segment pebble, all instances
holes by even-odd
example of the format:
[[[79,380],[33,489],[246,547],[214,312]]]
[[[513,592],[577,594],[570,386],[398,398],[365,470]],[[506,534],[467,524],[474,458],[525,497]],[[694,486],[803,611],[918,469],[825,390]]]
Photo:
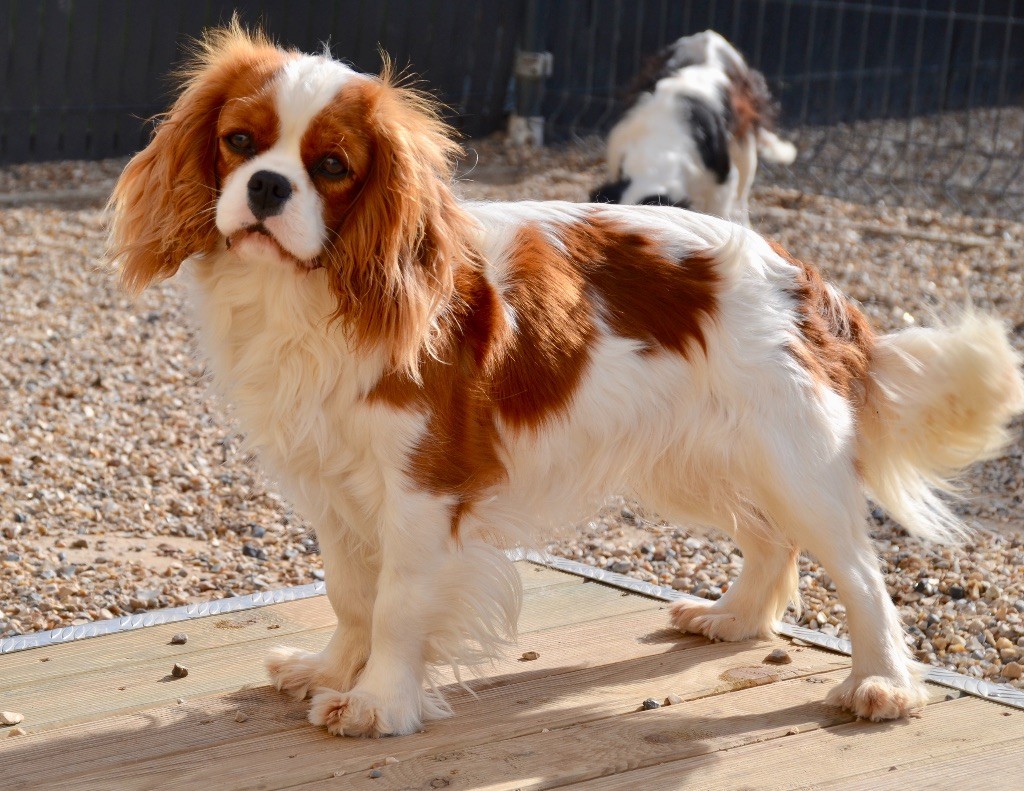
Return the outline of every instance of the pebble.
[[[1009,663],[1002,668],[1002,675],[1006,678],[1014,680],[1021,679],[1024,674],[1024,666],[1015,661]]]
[[[651,710],[659,708],[662,705],[652,698],[648,698],[642,702],[641,707],[644,710]]]
[[[520,661],[533,661],[539,659],[539,653],[535,651],[526,651],[521,655]]]
[[[18,727],[13,727],[8,733],[8,737],[22,736],[27,734],[27,732],[24,728]]]
[[[239,709],[235,714],[234,719],[235,723],[244,723],[249,719],[249,715]]]
[[[672,705],[677,705],[682,703],[682,699],[680,696],[673,693],[668,695],[665,700],[663,705],[667,706]]]
[[[183,678],[188,676],[189,672],[187,668],[181,664],[175,663],[172,668],[171,675],[177,678]]]
[[[170,643],[176,645],[182,645],[187,643],[188,639],[187,633],[174,633],[170,639]]]
[[[762,661],[763,663],[780,665],[792,663],[792,659],[789,653],[785,649],[778,648],[769,653]]]
[[[9,726],[16,725],[24,720],[24,716],[21,712],[5,711],[0,711],[0,726]]]
[[[377,779],[382,777],[383,773],[378,769],[370,770],[368,777],[372,779]]]

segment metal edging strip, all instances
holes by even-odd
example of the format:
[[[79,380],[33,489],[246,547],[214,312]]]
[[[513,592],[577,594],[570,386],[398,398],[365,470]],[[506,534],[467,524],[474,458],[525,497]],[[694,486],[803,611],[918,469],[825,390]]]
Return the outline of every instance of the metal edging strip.
[[[663,601],[691,600],[706,601],[702,598],[638,580],[623,575],[562,558],[534,552],[523,551],[514,559],[520,559]],[[933,683],[994,702],[1024,710],[1024,692],[1007,684],[998,684],[978,679],[943,668],[928,666],[924,679]],[[817,647],[852,656],[851,644],[848,640],[823,634],[817,631],[791,624],[779,623],[779,634]]]
[[[310,584],[234,597],[201,603],[151,611],[100,621],[0,639],[0,655],[22,650],[50,646],[87,638],[129,631],[146,627],[189,620],[202,617],[246,610],[325,594],[325,585],[322,581]]]
[[[323,581],[310,584],[130,615],[112,619],[0,639],[0,655],[28,649],[45,647],[93,637],[124,632],[146,627],[241,611],[325,594],[326,589]],[[570,560],[522,549],[506,552],[511,561],[523,560],[648,597],[664,601],[690,600],[705,601],[698,597]],[[1024,692],[1006,684],[996,684],[937,667],[929,667],[924,679],[934,683],[1001,704],[1024,710]],[[779,634],[821,648],[848,655],[852,654],[849,641],[799,626],[783,623],[779,627]]]

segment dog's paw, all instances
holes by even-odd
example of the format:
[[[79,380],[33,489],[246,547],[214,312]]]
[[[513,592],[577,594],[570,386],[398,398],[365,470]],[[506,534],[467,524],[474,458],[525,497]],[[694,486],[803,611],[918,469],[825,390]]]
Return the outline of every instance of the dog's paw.
[[[325,727],[332,735],[376,738],[389,735],[402,735],[412,733],[420,729],[421,723],[416,702],[385,704],[371,693],[353,690],[345,693],[329,689],[319,689],[313,697],[308,718],[312,724]]]
[[[308,696],[315,685],[322,666],[322,661],[319,654],[291,647],[279,646],[272,649],[266,657],[265,666],[271,681],[276,689],[289,695],[298,700],[303,700]]]
[[[718,601],[700,600],[680,600],[671,605],[669,612],[671,626],[680,631],[704,635],[711,639],[727,641],[739,641],[755,637],[765,637],[771,634],[773,625],[771,621],[763,621],[743,615],[731,612]]]
[[[903,718],[924,707],[928,701],[927,689],[922,683],[914,681],[898,682],[883,676],[871,676],[860,679],[851,676],[828,693],[826,703],[843,708],[864,719],[879,721]]]

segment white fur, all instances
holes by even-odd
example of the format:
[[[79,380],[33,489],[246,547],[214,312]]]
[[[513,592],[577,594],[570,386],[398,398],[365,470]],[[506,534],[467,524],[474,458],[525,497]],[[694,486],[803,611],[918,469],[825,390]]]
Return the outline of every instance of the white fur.
[[[188,267],[204,346],[216,384],[234,406],[251,448],[318,533],[337,631],[321,653],[276,650],[266,663],[274,684],[297,697],[313,694],[310,720],[338,735],[403,734],[450,712],[430,679],[433,663],[473,664],[487,658],[512,636],[521,601],[519,579],[503,548],[540,542],[550,531],[580,518],[611,493],[633,493],[670,520],[714,526],[733,535],[746,556],[743,574],[722,599],[710,605],[676,604],[670,614],[675,626],[731,641],[767,634],[796,592],[798,548],[809,549],[828,569],[847,608],[855,652],[851,677],[829,699],[871,719],[899,717],[924,701],[924,690],[912,671],[895,608],[887,595],[863,521],[865,501],[855,462],[865,460],[867,484],[925,534],[923,520],[938,513],[929,486],[999,445],[1004,419],[1021,408],[1021,379],[1005,338],[990,319],[969,319],[958,329],[884,337],[872,374],[871,405],[880,416],[861,429],[852,404],[811,377],[789,350],[799,329],[793,288],[798,271],[749,230],[697,213],[650,207],[586,207],[563,203],[466,204],[485,272],[515,329],[515,311],[503,299],[519,270],[509,265],[517,232],[529,224],[549,228],[547,243],[559,247],[554,224],[583,222],[591,211],[645,236],[675,261],[696,253],[714,259],[718,306],[705,327],[706,351],[645,353],[637,341],[614,334],[608,306],[592,295],[596,327],[588,366],[568,407],[534,430],[498,422],[506,479],[489,487],[465,514],[456,541],[451,534],[452,497],[427,491],[410,477],[410,456],[427,429],[429,415],[365,398],[387,370],[384,352],[351,348],[342,323],[328,321],[336,306],[324,269],[308,271],[284,261],[269,247],[240,246],[191,259]],[[347,75],[312,58],[293,67],[296,79],[282,89],[281,111],[307,119]],[[263,156],[295,174],[301,124],[289,117],[282,142]],[[326,234],[307,214],[308,201],[297,210],[295,248],[312,249]],[[230,182],[218,198],[218,216],[235,216],[245,198]],[[954,450],[935,454],[943,440]]]

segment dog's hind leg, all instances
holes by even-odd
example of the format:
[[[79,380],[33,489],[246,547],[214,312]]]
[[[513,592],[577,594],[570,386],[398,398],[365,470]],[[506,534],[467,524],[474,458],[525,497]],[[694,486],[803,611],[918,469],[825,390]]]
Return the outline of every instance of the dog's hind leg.
[[[735,529],[729,531],[743,554],[743,565],[740,575],[717,602],[685,600],[676,602],[670,608],[671,625],[682,631],[704,634],[713,639],[735,641],[770,635],[790,601],[796,597],[798,549],[758,515],[752,515],[737,521]]]
[[[864,718],[874,720],[896,719],[927,703],[927,693],[910,658],[899,615],[888,594],[865,523],[865,501],[850,449],[816,440],[814,432],[778,431],[764,444],[772,450],[772,458],[766,458],[760,483],[761,507],[793,543],[809,551],[827,570],[846,609],[853,650],[853,668],[850,677],[828,694],[827,702],[843,707]]]

